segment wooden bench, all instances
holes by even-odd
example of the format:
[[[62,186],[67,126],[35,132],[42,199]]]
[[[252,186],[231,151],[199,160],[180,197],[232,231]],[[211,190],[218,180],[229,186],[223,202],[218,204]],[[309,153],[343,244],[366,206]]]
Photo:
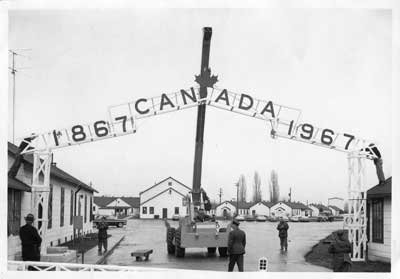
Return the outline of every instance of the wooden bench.
[[[132,258],[133,257],[136,257],[136,261],[141,261],[143,256],[144,257],[146,262],[149,258],[149,255],[153,253],[153,250],[151,249],[145,249],[141,250],[137,250],[131,253]]]

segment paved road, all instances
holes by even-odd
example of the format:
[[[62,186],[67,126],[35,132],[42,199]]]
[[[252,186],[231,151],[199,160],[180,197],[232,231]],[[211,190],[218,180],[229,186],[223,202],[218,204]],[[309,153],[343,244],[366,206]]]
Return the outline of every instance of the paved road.
[[[342,222],[324,223],[289,223],[289,245],[288,252],[280,252],[278,233],[276,229],[277,223],[265,222],[266,223],[250,222],[242,222],[240,226],[247,234],[247,242],[245,260],[245,271],[257,271],[258,267],[258,259],[264,256],[268,258],[269,264],[269,271],[308,271],[325,272],[331,270],[321,267],[312,265],[305,262],[304,258],[304,254],[308,252],[313,245],[333,231],[342,228]],[[166,230],[163,221],[159,220],[129,220],[126,229],[124,229],[126,234],[125,238],[109,257],[106,262],[108,264],[136,266],[187,269],[226,271],[228,262],[226,258],[221,258],[217,256],[208,256],[205,249],[186,249],[185,259],[177,258],[167,254],[165,240]],[[129,255],[133,250],[149,248],[154,250],[148,262],[136,262],[134,258]],[[177,226],[177,223],[172,222],[172,226]]]

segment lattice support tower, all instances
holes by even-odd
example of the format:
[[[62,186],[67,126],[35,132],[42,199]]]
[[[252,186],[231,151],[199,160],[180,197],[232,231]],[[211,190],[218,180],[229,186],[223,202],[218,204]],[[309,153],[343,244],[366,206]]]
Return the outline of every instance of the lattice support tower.
[[[359,152],[348,153],[349,180],[348,189],[348,214],[345,215],[344,222],[344,227],[348,232],[348,236],[349,240],[352,244],[352,250],[351,257],[353,261],[365,261],[366,257],[367,239],[367,218],[366,211],[367,203],[366,199],[365,176],[365,168],[367,155]]]
[[[50,187],[50,172],[52,160],[52,154],[50,150],[47,150],[43,152],[34,152],[33,157],[34,157],[33,168],[32,193],[32,211],[35,217],[34,224],[38,231],[42,239],[42,243],[41,247],[44,248],[41,252],[42,255],[47,253],[47,241],[46,237],[48,222],[48,202]]]

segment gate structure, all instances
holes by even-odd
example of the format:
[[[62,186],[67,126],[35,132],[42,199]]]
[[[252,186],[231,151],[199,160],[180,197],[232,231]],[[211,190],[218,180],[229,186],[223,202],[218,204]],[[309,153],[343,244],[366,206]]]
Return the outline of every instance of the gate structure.
[[[226,110],[264,121],[270,131],[271,138],[283,138],[306,143],[346,153],[348,157],[349,180],[348,185],[348,213],[344,219],[344,227],[348,230],[349,239],[353,245],[352,259],[358,262],[366,259],[366,242],[367,238],[366,225],[367,221],[366,208],[365,166],[367,159],[380,159],[380,153],[378,156],[373,150],[377,148],[370,142],[347,133],[342,133],[326,128],[321,128],[301,121],[301,110],[278,104],[269,100],[261,100],[244,93],[236,93],[223,89],[218,88],[214,85],[218,80],[217,76],[211,75],[211,70],[208,66],[201,70],[201,75],[196,77],[196,81],[201,87],[193,87],[172,93],[150,98],[140,98],[134,101],[109,107],[107,118],[88,124],[79,124],[66,129],[57,129],[44,133],[31,135],[22,140],[25,144],[20,154],[34,153],[33,180],[33,210],[38,216],[36,223],[42,236],[44,245],[46,244],[47,210],[51,163],[53,150],[64,147],[86,143],[135,133],[140,119],[174,111],[201,106],[205,109],[205,105]],[[206,27],[203,32],[210,32],[212,28]]]

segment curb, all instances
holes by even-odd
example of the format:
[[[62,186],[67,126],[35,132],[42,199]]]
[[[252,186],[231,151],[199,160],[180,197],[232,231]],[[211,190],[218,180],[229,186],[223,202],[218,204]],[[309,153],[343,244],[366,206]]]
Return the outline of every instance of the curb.
[[[107,251],[108,252],[104,254],[95,264],[98,265],[103,264],[106,259],[113,251],[125,237],[125,235],[121,237],[121,239],[116,242],[111,249]]]

